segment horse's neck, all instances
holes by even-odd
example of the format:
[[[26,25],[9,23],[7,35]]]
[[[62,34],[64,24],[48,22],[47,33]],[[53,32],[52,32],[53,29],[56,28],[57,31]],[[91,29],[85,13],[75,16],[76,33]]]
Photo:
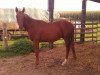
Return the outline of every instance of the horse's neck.
[[[31,27],[33,20],[32,18],[26,15],[24,19],[24,26],[26,30],[29,30],[29,27]]]

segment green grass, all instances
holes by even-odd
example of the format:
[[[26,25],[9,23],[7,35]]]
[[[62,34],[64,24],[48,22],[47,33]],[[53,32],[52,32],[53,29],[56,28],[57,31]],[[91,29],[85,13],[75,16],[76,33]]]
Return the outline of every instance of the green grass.
[[[62,39],[55,41],[54,44],[64,44],[65,43],[63,39]]]

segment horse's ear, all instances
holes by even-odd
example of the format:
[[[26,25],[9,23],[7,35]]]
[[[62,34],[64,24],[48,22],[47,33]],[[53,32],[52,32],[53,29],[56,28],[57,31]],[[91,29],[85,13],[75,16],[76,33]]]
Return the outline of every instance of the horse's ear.
[[[22,11],[24,14],[25,10],[25,9],[24,6]]]
[[[18,8],[16,6],[15,11],[18,12]]]

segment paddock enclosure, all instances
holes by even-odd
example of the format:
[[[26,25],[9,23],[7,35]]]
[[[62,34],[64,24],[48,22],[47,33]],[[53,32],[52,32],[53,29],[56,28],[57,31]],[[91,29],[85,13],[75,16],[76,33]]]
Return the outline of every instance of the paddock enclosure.
[[[34,53],[27,54],[22,56],[8,57],[4,58],[0,58],[0,75],[100,75],[100,14],[99,16],[100,11],[94,11],[97,12],[95,15],[93,10],[92,12],[91,10],[89,15],[88,16],[86,9],[86,1],[90,1],[88,0],[82,0],[82,9],[79,13],[82,15],[76,14],[76,15],[70,12],[68,12],[72,15],[65,15],[69,13],[61,12],[55,12],[54,9],[54,0],[49,0],[48,1],[48,11],[40,10],[34,8],[30,9],[31,8],[26,8],[26,13],[32,17],[32,18],[39,19],[50,22],[62,19],[68,20],[68,21],[72,22],[75,28],[74,29],[74,35],[75,49],[77,58],[75,61],[72,57],[72,53],[70,51],[69,58],[65,66],[62,66],[61,64],[64,58],[65,54],[65,47],[62,38],[54,43],[54,47],[51,51],[49,48],[41,48],[40,57],[40,64],[39,64],[37,69],[36,69],[34,64],[36,59],[34,55]],[[7,26],[6,30],[5,29],[5,34],[9,35],[10,36],[6,36],[10,39],[5,41],[9,44],[8,41],[13,41],[20,38],[24,37],[28,37],[27,32],[25,31],[20,31],[18,28],[15,17],[16,17],[15,10],[16,9],[4,9],[0,8],[0,47],[2,50],[3,46],[3,31],[4,31],[2,27],[3,27],[2,25],[6,24]],[[100,0],[89,0],[92,1],[99,2],[100,4]],[[49,1],[50,1],[52,2],[49,3]],[[78,11],[73,11],[76,12]],[[35,12],[37,13],[32,13]],[[83,40],[82,42],[80,41]],[[46,42],[45,44],[47,44]],[[7,30],[7,32],[6,31]]]
[[[65,66],[61,66],[62,60],[64,59],[65,51],[65,47],[61,46],[53,49],[52,50],[46,49],[41,49],[43,50],[40,54],[40,61],[41,61],[38,69],[35,69],[35,64],[34,66],[35,58],[35,57],[33,53],[27,55],[14,57],[10,58],[0,58],[0,75],[99,75],[100,73],[100,45],[86,44],[75,44],[75,48],[77,56],[77,60],[74,60],[70,57],[72,57],[70,53],[70,55],[67,63]]]

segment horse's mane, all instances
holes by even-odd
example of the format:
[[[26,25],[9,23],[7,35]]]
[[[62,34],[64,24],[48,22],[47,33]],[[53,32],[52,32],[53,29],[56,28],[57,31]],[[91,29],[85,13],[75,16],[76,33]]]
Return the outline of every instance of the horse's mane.
[[[27,21],[31,21],[40,22],[50,23],[51,22],[47,21],[35,19],[31,17],[27,14],[24,13],[25,18],[27,18]],[[51,23],[55,23],[56,21],[56,23],[61,21],[65,21],[69,23],[70,23],[68,20],[64,19],[59,19],[54,21]]]
[[[26,14],[24,14],[25,18],[32,20],[36,20],[34,19],[28,15]]]
[[[32,21],[40,21],[48,23],[48,21],[41,20],[35,19],[26,14],[24,14],[25,18],[26,18]]]

